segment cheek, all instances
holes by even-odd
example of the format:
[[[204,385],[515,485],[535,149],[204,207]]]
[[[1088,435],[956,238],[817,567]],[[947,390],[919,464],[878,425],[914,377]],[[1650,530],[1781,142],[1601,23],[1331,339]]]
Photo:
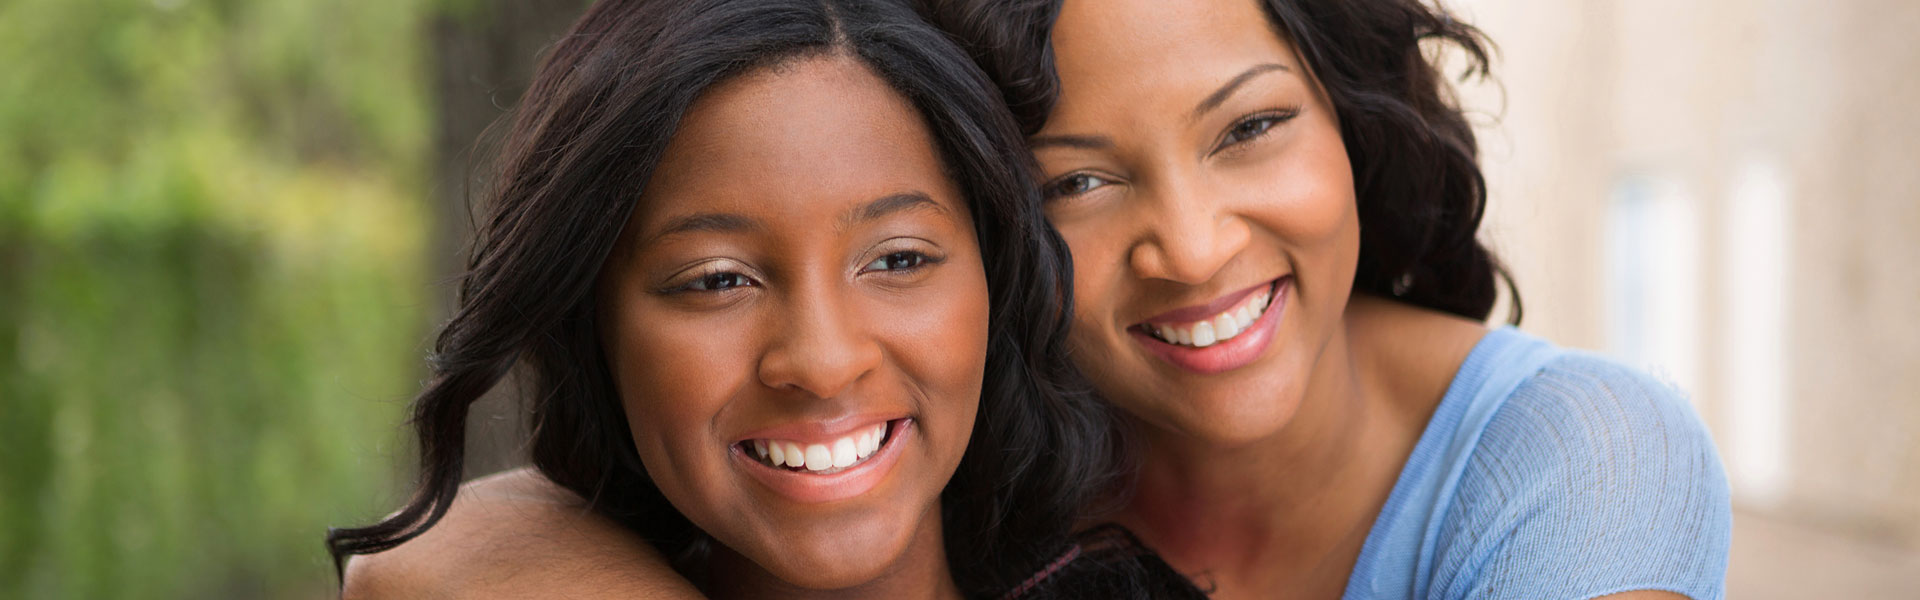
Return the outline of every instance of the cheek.
[[[1336,130],[1329,124],[1304,134],[1288,153],[1250,172],[1240,193],[1249,199],[1247,216],[1257,231],[1265,231],[1288,259],[1303,298],[1342,307],[1353,281],[1359,252],[1360,229],[1350,163]]]
[[[1104,315],[1113,314],[1113,300],[1122,296],[1119,286],[1123,285],[1128,243],[1127,224],[1113,218],[1068,222],[1052,221],[1070,250],[1073,263],[1074,326],[1070,332],[1070,336],[1082,331],[1104,330]]]
[[[1287,153],[1256,171],[1258,181],[1254,184],[1267,199],[1257,204],[1263,206],[1259,220],[1289,246],[1304,250],[1317,249],[1342,245],[1357,236],[1357,207],[1351,165],[1337,130],[1329,123],[1302,132],[1302,136]]]
[[[645,309],[631,308],[616,316],[616,322],[603,339],[613,377],[638,451],[650,475],[663,490],[682,489],[696,484],[724,455],[724,443],[715,437],[714,421],[749,372],[745,337],[749,329],[736,319],[689,318],[685,315],[649,317]]]
[[[1128,263],[1125,255],[1129,246],[1129,222],[1108,214],[1108,218],[1071,222],[1052,221],[1071,251],[1073,263],[1073,316],[1066,340],[1074,363],[1095,386],[1105,392],[1112,388],[1108,366],[1121,361],[1117,354],[1132,341],[1125,339],[1125,324],[1117,323],[1119,301],[1134,292],[1129,287]]]
[[[907,296],[886,300],[886,306],[876,308],[875,314],[888,316],[882,323],[890,354],[929,405],[921,407],[923,431],[944,456],[946,449],[963,449],[969,439],[980,395],[988,344],[989,303],[987,285],[977,258],[965,261],[950,260],[943,268],[954,274],[942,283]],[[960,451],[950,453],[956,465]]]

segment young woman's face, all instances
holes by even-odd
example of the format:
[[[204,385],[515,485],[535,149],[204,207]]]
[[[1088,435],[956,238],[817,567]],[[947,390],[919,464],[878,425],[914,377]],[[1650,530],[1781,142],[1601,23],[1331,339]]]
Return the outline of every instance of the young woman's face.
[[[946,176],[929,132],[913,107],[855,59],[833,56],[806,59],[734,78],[711,89],[689,110],[643,194],[603,277],[604,343],[636,445],[650,477],[684,515],[723,544],[788,584],[824,589],[856,585],[887,576],[916,536],[939,536],[938,497],[965,452],[978,405],[987,347],[988,289],[967,205]]]
[[[1360,236],[1351,171],[1334,110],[1292,48],[1272,27],[1255,0],[1213,0],[1171,3],[1156,0],[1066,1],[1052,36],[1062,93],[1044,129],[1030,140],[1045,175],[1049,219],[1070,244],[1075,263],[1075,324],[1070,335],[1075,359],[1103,394],[1139,418],[1162,427],[1218,443],[1244,442],[1270,435],[1290,420],[1304,392],[1306,377],[1340,323],[1356,269]]]

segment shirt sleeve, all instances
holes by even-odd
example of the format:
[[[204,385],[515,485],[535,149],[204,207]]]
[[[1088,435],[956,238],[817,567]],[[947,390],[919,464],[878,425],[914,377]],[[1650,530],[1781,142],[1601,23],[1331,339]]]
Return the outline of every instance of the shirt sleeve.
[[[1557,359],[1521,385],[1492,418],[1470,458],[1438,533],[1431,590],[1438,599],[1512,598],[1577,600],[1636,590],[1664,590],[1699,600],[1721,600],[1731,536],[1731,510],[1726,477],[1709,435],[1681,392],[1640,372],[1590,355],[1574,354]]]

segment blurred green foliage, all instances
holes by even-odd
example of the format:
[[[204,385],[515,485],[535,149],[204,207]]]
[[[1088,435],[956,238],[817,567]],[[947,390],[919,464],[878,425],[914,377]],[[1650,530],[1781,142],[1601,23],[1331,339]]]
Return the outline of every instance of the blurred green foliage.
[[[0,3],[0,393],[0,598],[191,598],[326,597],[336,590],[321,540],[326,526],[365,524],[396,501],[395,474],[405,449],[398,427],[405,401],[418,384],[426,320],[437,296],[426,270],[430,150],[425,25],[435,0],[331,2],[320,0],[8,0]]]

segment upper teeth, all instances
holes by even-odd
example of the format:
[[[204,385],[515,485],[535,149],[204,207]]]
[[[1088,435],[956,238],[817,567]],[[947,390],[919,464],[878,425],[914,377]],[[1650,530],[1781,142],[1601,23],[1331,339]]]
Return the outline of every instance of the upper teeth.
[[[1145,328],[1149,334],[1168,343],[1198,347],[1207,347],[1235,337],[1250,328],[1253,322],[1263,315],[1271,300],[1271,289],[1264,289],[1248,296],[1241,302],[1208,319],[1190,323],[1146,323]]]
[[[783,440],[753,439],[750,444],[756,457],[769,466],[803,468],[815,472],[845,468],[858,463],[869,457],[886,441],[888,423],[883,422],[825,444],[803,444]]]

